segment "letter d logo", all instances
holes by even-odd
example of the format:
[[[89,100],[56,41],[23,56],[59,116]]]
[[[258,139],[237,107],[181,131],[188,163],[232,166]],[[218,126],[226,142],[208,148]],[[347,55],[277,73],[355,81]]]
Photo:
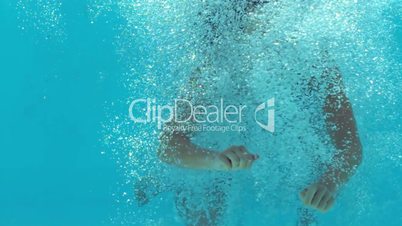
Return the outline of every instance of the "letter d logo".
[[[255,116],[255,120],[260,127],[272,133],[274,132],[275,122],[275,110],[273,109],[275,105],[275,98],[272,98],[267,101],[261,104],[256,108],[254,118]],[[258,121],[257,118],[257,113],[262,110],[266,109],[266,108],[268,109],[267,122],[267,124],[264,124]]]

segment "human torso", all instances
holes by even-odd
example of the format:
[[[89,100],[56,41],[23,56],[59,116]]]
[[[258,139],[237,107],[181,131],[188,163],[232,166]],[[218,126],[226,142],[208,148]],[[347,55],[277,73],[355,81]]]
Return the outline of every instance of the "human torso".
[[[215,150],[221,151],[232,145],[245,145],[250,152],[259,154],[261,158],[256,163],[252,170],[254,177],[261,189],[270,188],[274,190],[282,189],[283,192],[292,192],[313,181],[321,173],[323,166],[332,158],[333,150],[326,132],[324,117],[322,110],[325,94],[320,88],[316,89],[315,85],[323,82],[318,80],[324,67],[322,63],[322,50],[304,44],[302,39],[294,37],[291,29],[286,30],[271,24],[268,28],[266,24],[254,28],[252,32],[214,47],[217,54],[208,57],[199,74],[200,82],[205,86],[199,91],[205,95],[203,104],[218,104],[222,98],[228,104],[240,104],[248,106],[244,119],[240,125],[246,127],[245,131],[205,131],[194,133],[192,141],[201,146]],[[256,122],[254,111],[258,106],[271,98],[275,98],[275,129],[273,133],[262,128]],[[224,122],[218,126],[226,126]],[[284,189],[284,183],[288,190]],[[260,18],[251,18],[257,20]]]

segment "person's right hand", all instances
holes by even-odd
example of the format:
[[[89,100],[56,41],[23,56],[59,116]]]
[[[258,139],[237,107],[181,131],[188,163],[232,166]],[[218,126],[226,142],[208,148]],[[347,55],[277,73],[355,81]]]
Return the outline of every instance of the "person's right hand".
[[[259,157],[258,155],[250,154],[244,146],[232,146],[230,147],[224,151],[218,154],[218,161],[220,161],[220,165],[226,170],[234,170],[247,169],[251,167],[254,161],[258,159]]]

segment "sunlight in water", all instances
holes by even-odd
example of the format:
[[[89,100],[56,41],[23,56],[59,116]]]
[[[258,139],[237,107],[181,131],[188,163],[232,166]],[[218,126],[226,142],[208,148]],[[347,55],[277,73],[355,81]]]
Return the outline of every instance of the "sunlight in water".
[[[231,143],[242,143],[261,156],[261,160],[252,170],[253,180],[240,173],[232,178],[230,205],[226,219],[228,224],[238,221],[236,209],[245,199],[252,199],[255,210],[246,213],[245,224],[251,222],[257,215],[260,223],[272,222],[272,218],[286,220],[291,212],[294,216],[298,190],[321,172],[313,163],[318,160],[324,163],[330,160],[333,153],[325,134],[314,132],[324,127],[320,116],[325,83],[319,82],[314,94],[306,96],[302,87],[308,81],[321,75],[326,68],[338,68],[342,74],[347,93],[353,105],[364,146],[365,162],[361,168],[376,175],[389,167],[401,169],[402,161],[398,149],[401,133],[387,133],[387,128],[377,128],[378,121],[385,121],[390,125],[397,125],[400,115],[397,110],[401,102],[397,94],[402,87],[401,62],[397,60],[398,45],[394,39],[396,21],[401,18],[400,4],[396,1],[375,0],[368,3],[354,0],[339,1],[323,0],[310,1],[294,0],[269,1],[262,5],[254,5],[244,0],[234,1],[179,1],[175,0],[155,1],[140,1],[128,0],[110,1],[92,0],[89,7],[90,19],[94,24],[100,18],[111,13],[117,14],[123,20],[115,27],[121,32],[115,39],[116,50],[127,66],[125,84],[130,94],[125,101],[128,107],[132,99],[152,97],[167,103],[179,96],[204,95],[210,101],[218,96],[233,102],[240,100],[252,106],[272,97],[277,99],[277,131],[274,135],[260,132],[257,127],[250,126],[249,134],[222,134],[214,136],[204,133],[193,137],[194,141],[220,150]],[[125,113],[110,110],[110,120],[104,123],[105,142],[125,176],[121,194],[115,194],[117,202],[123,203],[116,221],[145,225],[162,225],[159,214],[160,206],[166,205],[171,212],[170,195],[161,195],[155,198],[157,202],[140,209],[134,208],[136,201],[132,195],[133,183],[154,174],[145,189],[171,191],[171,195],[179,187],[196,187],[210,180],[211,175],[174,169],[161,163],[156,156],[160,133],[155,124],[133,124]],[[368,179],[368,173],[356,175],[339,198],[338,206],[354,210],[336,217],[335,222],[340,225],[358,225],[375,215],[374,192]],[[30,16],[36,20],[47,20],[38,28],[47,33],[61,26],[62,17],[58,12],[59,4],[41,1],[44,14]],[[187,84],[197,67],[196,77],[207,88],[189,88]],[[20,1],[19,8],[33,5]],[[194,194],[194,203],[202,202]],[[212,177],[221,178],[228,176],[218,174]],[[312,128],[310,121],[315,121],[316,128]],[[355,200],[352,204],[346,200]]]

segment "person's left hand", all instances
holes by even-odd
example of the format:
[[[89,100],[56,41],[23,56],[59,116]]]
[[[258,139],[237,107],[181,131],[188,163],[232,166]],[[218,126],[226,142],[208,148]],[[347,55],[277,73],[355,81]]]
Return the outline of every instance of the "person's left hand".
[[[300,198],[305,205],[309,206],[318,210],[322,212],[326,212],[333,206],[335,199],[334,192],[332,191],[336,190],[332,187],[323,183],[318,183],[311,185],[300,192]]]

